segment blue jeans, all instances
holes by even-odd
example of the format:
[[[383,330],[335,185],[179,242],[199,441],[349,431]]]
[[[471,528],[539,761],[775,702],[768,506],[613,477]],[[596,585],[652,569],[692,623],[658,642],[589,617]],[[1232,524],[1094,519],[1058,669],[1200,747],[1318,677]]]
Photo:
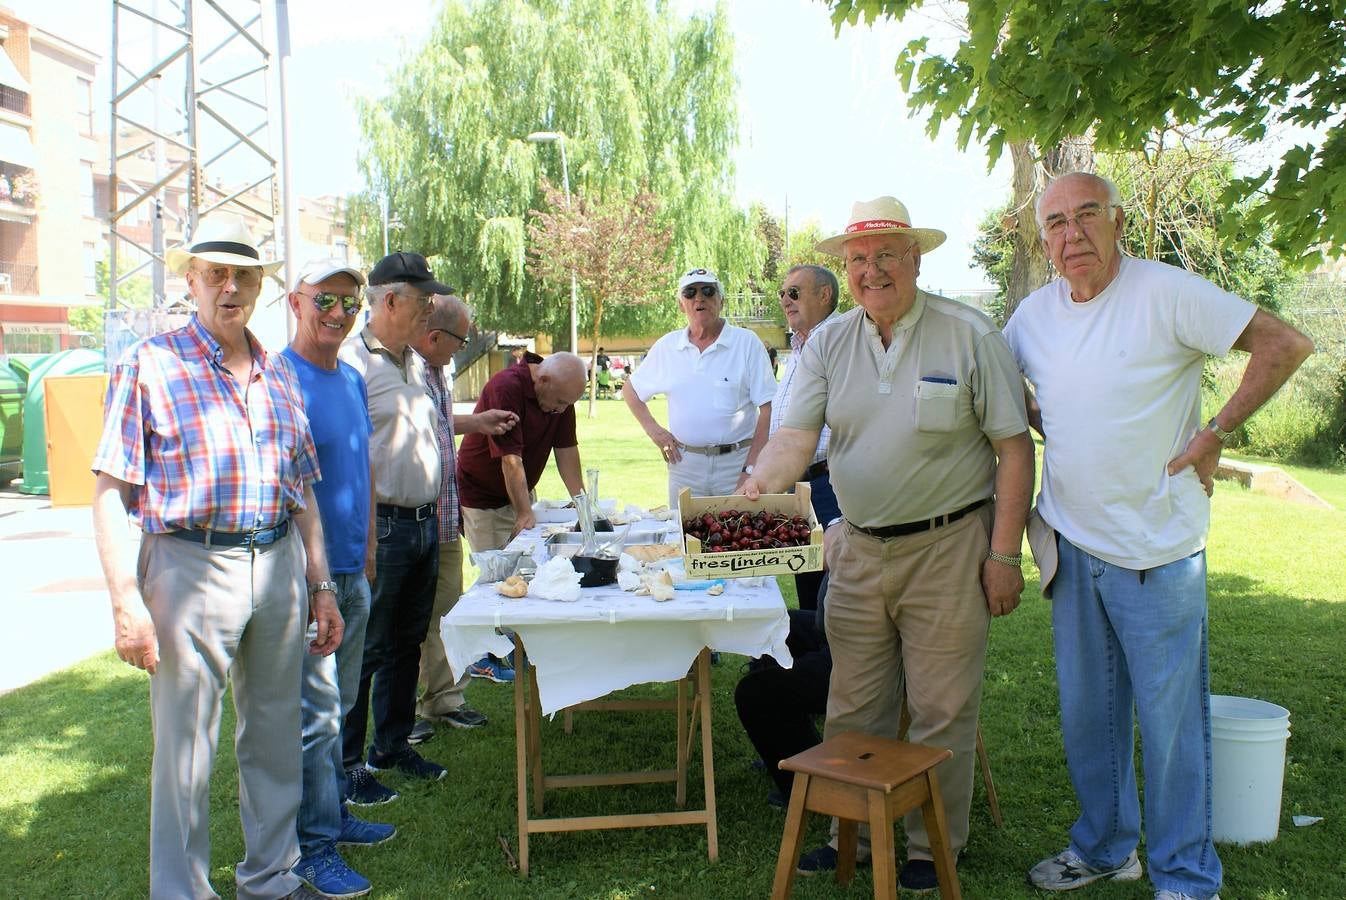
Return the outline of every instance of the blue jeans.
[[[337,603],[346,626],[342,643],[332,655],[325,658],[305,653],[302,669],[301,700],[303,760],[302,767],[302,799],[297,818],[297,832],[301,858],[312,857],[335,845],[345,813],[344,801],[347,791],[342,755],[341,724],[356,700],[359,686],[366,629],[370,606],[370,587],[362,572],[333,575],[338,586]],[[310,624],[307,640],[316,639],[316,624]]]
[[[1155,887],[1206,898],[1218,891],[1223,871],[1212,841],[1211,743],[1207,643],[1206,568],[1204,551],[1143,573],[1109,564],[1083,551],[1061,536],[1058,541],[1060,563],[1054,586],[1053,623],[1064,742],[1069,770],[1082,812],[1070,830],[1070,848],[1091,866],[1111,868],[1121,864],[1137,845],[1142,825],[1134,766],[1134,720],[1139,720],[1146,791],[1145,831],[1150,875]]]
[[[372,592],[358,695],[345,720],[343,735],[343,766],[349,770],[362,760],[372,695],[374,734],[370,752],[385,758],[408,747],[407,738],[413,726],[419,675],[420,648],[425,637],[433,605],[438,569],[438,527],[435,515],[423,520],[376,516],[377,570]]]

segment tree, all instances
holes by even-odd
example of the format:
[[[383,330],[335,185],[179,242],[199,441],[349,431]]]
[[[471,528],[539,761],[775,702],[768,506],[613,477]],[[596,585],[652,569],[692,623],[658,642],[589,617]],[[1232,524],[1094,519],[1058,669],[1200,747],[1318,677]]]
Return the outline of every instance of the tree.
[[[601,204],[649,191],[665,200],[660,219],[671,235],[670,264],[661,271],[670,292],[678,269],[699,264],[715,268],[727,281],[741,283],[758,268],[762,249],[732,197],[737,121],[732,39],[723,7],[681,20],[667,4],[636,0],[446,0],[424,47],[391,75],[388,95],[359,105],[365,144],[361,159],[368,188],[350,207],[362,245],[371,257],[382,243],[381,195],[403,224],[396,244],[425,253],[449,282],[463,285],[482,322],[492,327],[559,334],[568,330],[568,279],[543,291],[527,265],[526,215],[543,204],[542,177],[561,183],[561,149],[554,143],[529,143],[526,135],[541,130],[564,133],[572,198],[594,197]],[[673,326],[677,310],[671,305],[650,309],[660,326]],[[580,328],[592,330],[593,305],[582,305]]]
[[[1198,0],[1194,3],[1165,4],[1136,0],[1099,3],[1092,0],[968,0],[968,34],[951,56],[928,53],[926,38],[911,41],[899,55],[896,67],[907,90],[916,81],[911,107],[928,110],[931,135],[947,120],[958,120],[958,145],[984,141],[993,164],[1006,144],[1030,139],[1049,146],[1068,136],[1092,132],[1099,149],[1139,149],[1150,134],[1168,127],[1195,125],[1255,142],[1274,131],[1308,127],[1322,134],[1286,150],[1278,167],[1228,182],[1219,202],[1240,212],[1223,220],[1222,235],[1250,241],[1261,223],[1271,226],[1273,248],[1305,267],[1321,261],[1323,244],[1332,256],[1346,255],[1346,20],[1340,2],[1249,3],[1238,0]],[[829,0],[835,25],[902,17],[924,0]]]
[[[631,200],[621,198],[604,203],[586,195],[568,203],[562,191],[549,183],[543,183],[547,211],[532,210],[528,228],[530,273],[543,285],[568,286],[572,272],[593,306],[590,319],[589,418],[595,415],[597,363],[596,358],[606,312],[611,301],[622,301],[618,311],[619,319],[626,319],[628,327],[641,328],[636,311],[666,297],[669,232],[660,226],[659,203],[650,192],[642,192]]]
[[[88,333],[93,336],[95,346],[102,347],[104,343],[104,304],[96,307],[71,307],[68,311],[68,322],[74,330]],[[153,304],[153,291],[150,279],[144,276],[133,276],[120,282],[118,286],[119,303],[128,308],[150,308]],[[106,254],[103,259],[95,261],[95,293],[106,301],[109,294],[109,262]]]
[[[752,205],[749,211],[749,216],[757,236],[764,248],[764,258],[760,272],[760,278],[750,278],[750,289],[756,293],[767,292],[783,275],[781,264],[785,252],[783,231],[779,220],[761,203],[757,202]]]

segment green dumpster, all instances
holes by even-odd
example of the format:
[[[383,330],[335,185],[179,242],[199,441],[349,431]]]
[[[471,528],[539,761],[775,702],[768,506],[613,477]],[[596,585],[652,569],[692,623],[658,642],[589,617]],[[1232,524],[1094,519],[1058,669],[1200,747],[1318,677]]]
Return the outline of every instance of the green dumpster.
[[[23,402],[26,391],[26,378],[12,369],[7,363],[0,362],[0,484],[7,484],[21,473],[23,424]]]
[[[56,376],[103,373],[105,365],[103,352],[80,348],[50,354],[34,364],[28,375],[27,394],[24,399],[23,459],[23,477],[18,486],[20,491],[27,494],[49,494],[49,487],[45,411],[45,393],[42,382],[47,377]]]

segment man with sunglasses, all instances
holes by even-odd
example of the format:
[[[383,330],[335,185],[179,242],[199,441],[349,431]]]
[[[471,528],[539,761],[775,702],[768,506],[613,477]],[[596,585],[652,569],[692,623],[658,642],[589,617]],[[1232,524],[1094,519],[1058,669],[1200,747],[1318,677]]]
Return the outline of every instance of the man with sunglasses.
[[[432,610],[420,658],[420,680],[424,687],[416,708],[418,719],[408,739],[414,745],[433,738],[435,722],[466,730],[486,725],[487,716],[467,705],[463,691],[471,676],[467,671],[456,677],[448,664],[440,630],[441,619],[454,608],[462,593],[462,551],[455,439],[456,434],[482,433],[501,436],[517,424],[518,418],[513,411],[490,409],[469,415],[454,415],[450,366],[454,354],[467,344],[471,312],[458,296],[436,294],[432,299],[427,331],[411,344],[426,363],[427,388],[436,410],[436,432],[439,444],[441,477],[438,504],[438,572]]]
[[[234,871],[239,898],[317,897],[290,869],[298,855],[295,822],[301,799],[300,685],[307,616],[312,616],[308,654],[325,657],[341,646],[343,634],[312,485],[321,475],[296,373],[281,354],[267,354],[246,326],[267,276],[283,264],[264,260],[239,217],[218,215],[202,223],[190,245],[168,251],[167,266],[184,277],[196,310],[185,327],[135,343],[118,362],[109,383],[103,434],[92,465],[96,478],[93,513],[98,551],[111,594],[117,653],[122,660],[149,673],[154,748],[150,802],[149,897],[216,897],[210,883],[210,783],[225,689],[232,682],[245,855]],[[141,530],[138,565],[128,542],[127,511]]]
[[[1050,597],[1065,757],[1080,809],[1065,849],[1031,868],[1028,879],[1043,890],[1065,891],[1103,880],[1137,880],[1143,875],[1136,848],[1143,830],[1156,900],[1214,897],[1222,882],[1222,866],[1213,843],[1205,545],[1214,475],[1224,443],[1289,378],[1314,348],[1308,338],[1267,312],[1183,269],[1124,255],[1120,248],[1125,216],[1116,186],[1095,174],[1070,173],[1050,182],[1035,208],[1044,248],[1061,277],[1027,297],[1006,326],[1005,335],[1032,390],[1029,419],[1044,438],[1043,482],[1029,539],[1042,571],[1043,592]],[[1225,356],[1232,348],[1248,352],[1249,360],[1238,390],[1203,426],[1200,416],[1202,371],[1207,355]],[[1139,722],[1145,787],[1143,826],[1134,763],[1134,722]]]
[[[303,756],[303,792],[297,823],[300,858],[294,870],[308,883],[327,895],[344,896],[370,888],[370,881],[349,868],[337,849],[339,845],[370,846],[393,838],[393,825],[365,822],[350,815],[344,802],[347,791],[341,739],[342,721],[355,702],[360,679],[377,544],[372,527],[369,437],[372,428],[367,410],[365,384],[359,373],[337,357],[341,346],[357,320],[365,278],[361,272],[339,260],[312,261],[302,269],[287,299],[295,322],[295,336],[283,353],[298,373],[323,479],[313,487],[322,518],[329,565],[346,629],[343,645],[330,657],[306,657],[301,688]]]
[[[622,392],[623,399],[667,465],[669,507],[676,509],[678,492],[687,486],[695,496],[730,495],[752,469],[758,448],[766,443],[772,397],[777,387],[763,343],[753,332],[727,323],[721,314],[725,300],[717,275],[703,267],[685,272],[678,281],[679,304],[687,320],[687,327],[659,337],[638,369],[628,377]],[[646,405],[653,396],[663,393],[667,396],[669,427],[661,426]]]
[[[1033,479],[1033,455],[1019,374],[1005,341],[988,317],[962,304],[924,292],[917,285],[922,256],[940,246],[947,236],[938,229],[913,227],[906,207],[891,196],[854,204],[846,229],[816,247],[843,260],[856,308],[813,335],[802,350],[783,423],[762,453],[756,472],[742,487],[747,497],[788,485],[813,456],[824,424],[830,428],[829,471],[842,516],[827,525],[824,556],[829,570],[826,631],[833,664],[825,728],[827,738],[851,729],[896,738],[904,695],[911,717],[909,741],[950,748],[955,756],[939,768],[951,850],[956,854],[967,845],[980,697],[990,621],[1016,609],[1023,586],[1020,553]],[[929,836],[919,810],[905,818],[906,860],[899,872],[899,885],[908,890],[932,890],[937,884]],[[802,856],[798,871],[807,874],[836,867],[835,842]],[[868,834],[862,830],[862,853],[868,854]]]
[[[366,327],[343,342],[339,356],[359,373],[365,381],[368,413],[373,427],[370,444],[374,488],[375,570],[358,694],[343,726],[344,762],[349,784],[349,802],[360,806],[393,801],[398,795],[378,781],[372,773],[393,770],[408,776],[433,781],[444,778],[445,768],[420,756],[407,740],[414,725],[420,654],[433,605],[438,567],[437,505],[441,479],[439,443],[436,434],[437,412],[428,391],[425,363],[410,345],[427,331],[432,295],[452,293],[452,288],[435,280],[423,255],[399,251],[383,258],[369,271],[367,294],[370,313]],[[362,763],[372,695],[373,735],[367,761]]]

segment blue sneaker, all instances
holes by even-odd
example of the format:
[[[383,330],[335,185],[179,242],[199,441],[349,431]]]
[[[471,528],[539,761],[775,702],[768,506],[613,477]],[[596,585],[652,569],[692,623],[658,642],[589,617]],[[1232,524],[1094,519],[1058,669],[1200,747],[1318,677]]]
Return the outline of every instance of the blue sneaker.
[[[358,806],[379,805],[398,799],[398,794],[380,783],[368,769],[361,765],[346,770],[346,774],[349,794],[347,800],[350,804]]]
[[[515,671],[494,658],[487,656],[468,666],[467,671],[470,676],[476,678],[485,678],[497,683],[513,683],[515,679]]]
[[[292,870],[308,886],[329,898],[347,898],[367,895],[372,887],[371,882],[350,868],[335,849],[330,849],[319,855],[301,859]]]
[[[391,840],[396,835],[396,827],[391,824],[367,822],[350,815],[343,816],[341,831],[336,842],[338,846],[375,846]]]

